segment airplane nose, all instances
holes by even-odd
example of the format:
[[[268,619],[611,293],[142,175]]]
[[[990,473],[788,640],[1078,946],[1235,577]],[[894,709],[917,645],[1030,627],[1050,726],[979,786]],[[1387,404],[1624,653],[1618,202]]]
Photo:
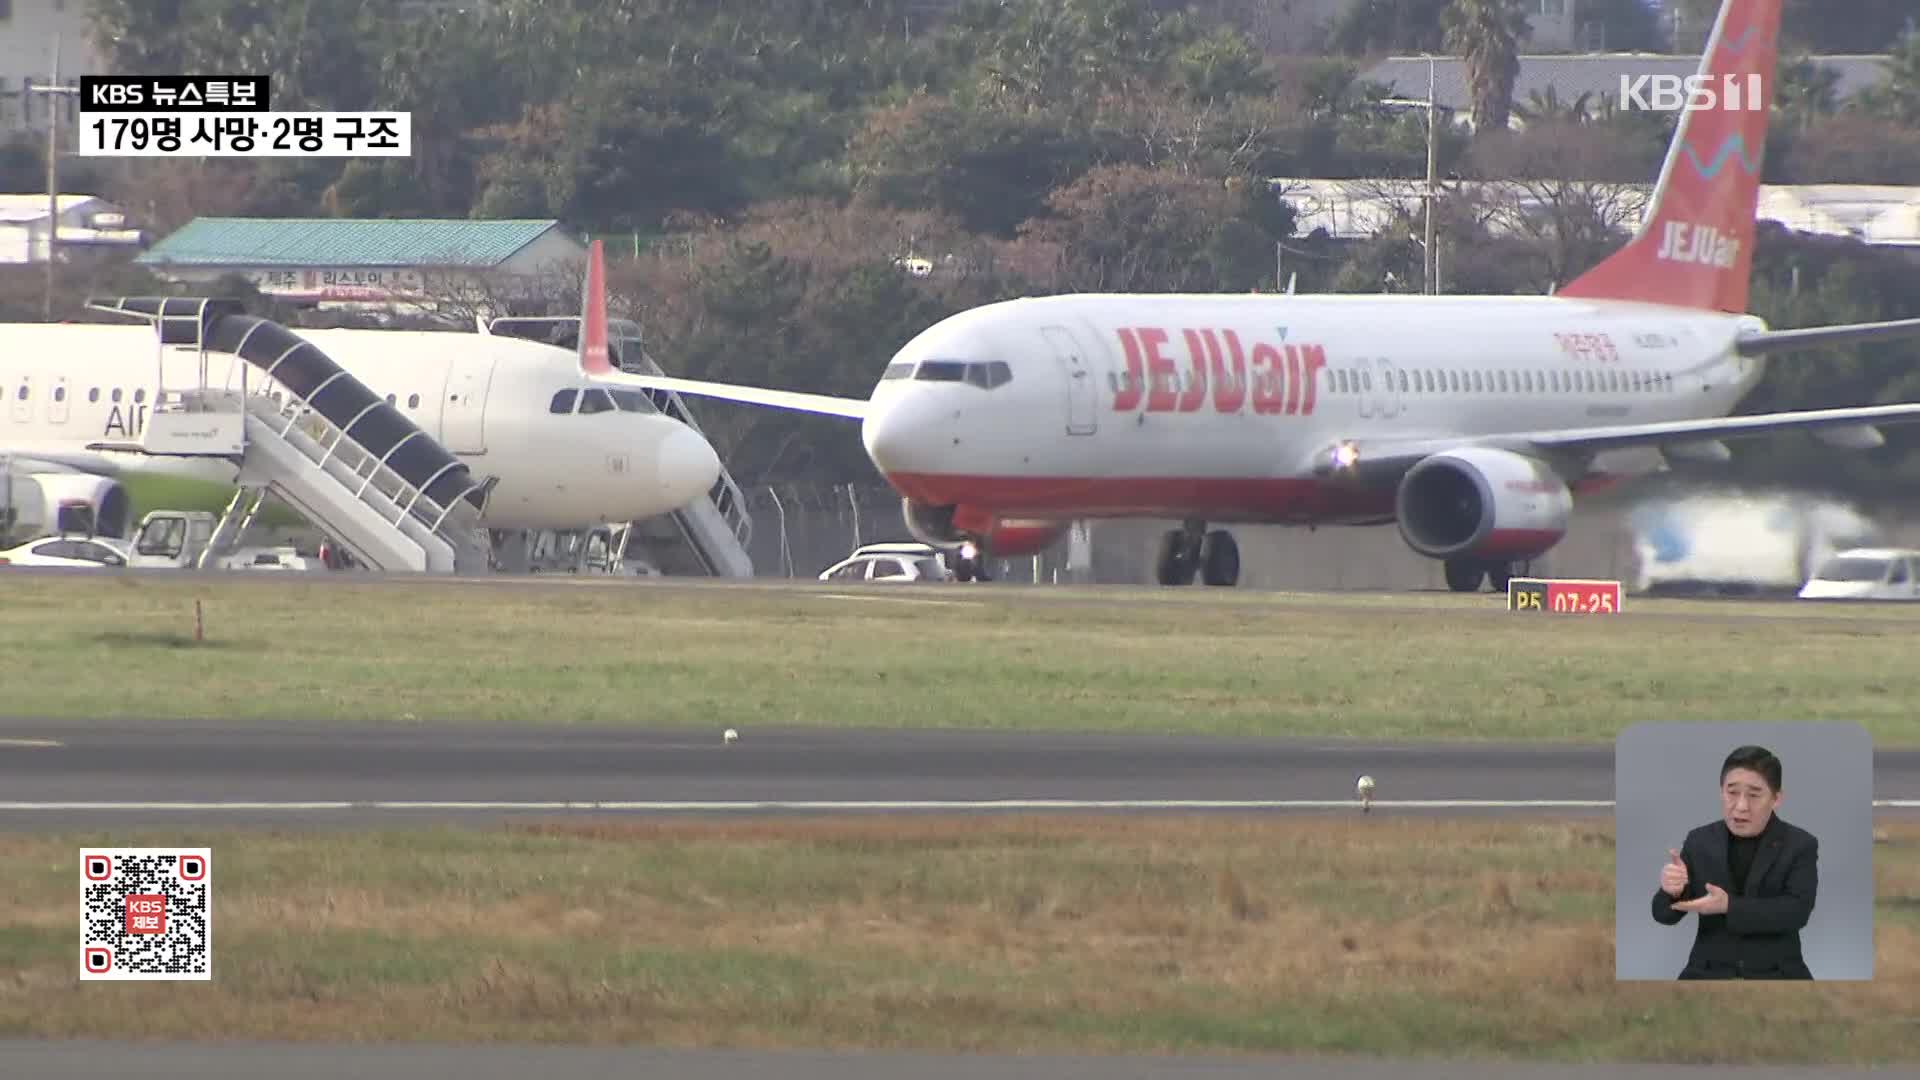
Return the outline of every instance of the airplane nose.
[[[927,460],[931,442],[928,409],[910,395],[897,398],[876,407],[864,418],[862,425],[862,443],[876,468],[884,474],[927,471],[934,466]]]
[[[708,492],[719,478],[721,464],[713,447],[695,431],[675,421],[674,430],[668,432],[658,445],[656,466],[658,485],[665,498],[675,508],[684,507]]]

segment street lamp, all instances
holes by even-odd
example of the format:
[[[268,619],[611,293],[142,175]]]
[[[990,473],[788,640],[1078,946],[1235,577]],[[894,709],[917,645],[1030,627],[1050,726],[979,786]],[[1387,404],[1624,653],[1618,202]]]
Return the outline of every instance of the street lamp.
[[[1423,294],[1439,294],[1437,279],[1438,261],[1435,246],[1436,224],[1434,206],[1438,194],[1436,168],[1437,155],[1436,94],[1436,58],[1428,54],[1429,80],[1429,93],[1425,99],[1392,98],[1381,99],[1383,104],[1423,107],[1427,114],[1427,159],[1426,192],[1423,198],[1425,240],[1423,246]]]
[[[79,89],[61,85],[59,75],[60,37],[55,33],[50,80],[45,85],[26,84],[26,92],[48,95],[47,137],[47,184],[49,204],[49,216],[46,258],[47,263],[43,312],[44,320],[52,322],[53,298],[55,287],[55,255],[57,243],[59,208],[58,155],[58,108],[54,95],[78,95]]]

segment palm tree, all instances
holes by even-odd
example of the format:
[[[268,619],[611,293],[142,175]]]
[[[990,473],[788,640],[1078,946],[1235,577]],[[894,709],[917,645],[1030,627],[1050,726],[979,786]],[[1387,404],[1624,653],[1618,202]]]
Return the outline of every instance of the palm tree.
[[[1527,123],[1545,123],[1564,122],[1574,124],[1586,124],[1593,118],[1594,109],[1589,106],[1594,94],[1590,91],[1583,92],[1571,101],[1561,101],[1556,87],[1549,85],[1544,92],[1537,90],[1531,92],[1525,104],[1513,103],[1512,112]]]
[[[1446,43],[1466,60],[1472,100],[1472,118],[1476,133],[1507,128],[1519,69],[1519,45],[1530,33],[1529,23],[1517,0],[1456,0],[1443,14]]]

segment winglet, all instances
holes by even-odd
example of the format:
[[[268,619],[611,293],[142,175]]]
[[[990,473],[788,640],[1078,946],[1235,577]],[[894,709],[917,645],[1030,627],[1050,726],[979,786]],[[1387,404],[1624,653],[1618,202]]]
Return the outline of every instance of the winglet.
[[[603,242],[596,239],[590,242],[583,291],[582,321],[579,339],[579,362],[582,372],[590,376],[609,374],[614,370],[610,361]]]
[[[1783,0],[1725,0],[1694,79],[1687,87],[1685,107],[1643,223],[1631,242],[1595,268],[1557,291],[1565,298],[1627,300],[1730,313],[1746,313],[1753,254],[1757,200],[1776,73]]]

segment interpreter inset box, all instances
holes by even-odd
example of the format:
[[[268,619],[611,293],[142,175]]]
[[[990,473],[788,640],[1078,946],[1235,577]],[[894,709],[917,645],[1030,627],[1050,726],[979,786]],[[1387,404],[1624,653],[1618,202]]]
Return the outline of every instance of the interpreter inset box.
[[[1778,979],[1867,980],[1873,975],[1872,740],[1857,723],[1641,723],[1622,733],[1616,743],[1616,979]]]

